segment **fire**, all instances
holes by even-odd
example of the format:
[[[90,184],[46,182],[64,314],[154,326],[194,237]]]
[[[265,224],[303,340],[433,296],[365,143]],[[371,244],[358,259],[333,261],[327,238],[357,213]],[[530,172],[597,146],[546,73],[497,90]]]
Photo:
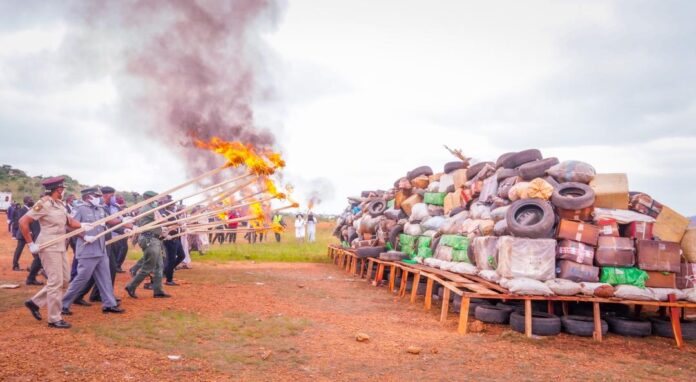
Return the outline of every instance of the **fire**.
[[[226,141],[218,137],[212,137],[208,143],[195,138],[195,145],[200,148],[210,150],[225,157],[229,165],[233,167],[245,166],[253,173],[257,175],[270,175],[274,174],[277,168],[283,168],[285,163],[280,154],[266,149],[257,149],[251,145],[236,141]]]

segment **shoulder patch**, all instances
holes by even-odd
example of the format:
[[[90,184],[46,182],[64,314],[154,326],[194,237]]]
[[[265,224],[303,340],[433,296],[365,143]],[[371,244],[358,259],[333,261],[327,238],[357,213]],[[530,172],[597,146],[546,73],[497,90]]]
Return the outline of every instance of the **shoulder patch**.
[[[39,211],[43,208],[43,203],[35,203],[35,204],[32,209],[33,209],[33,210],[38,212]]]

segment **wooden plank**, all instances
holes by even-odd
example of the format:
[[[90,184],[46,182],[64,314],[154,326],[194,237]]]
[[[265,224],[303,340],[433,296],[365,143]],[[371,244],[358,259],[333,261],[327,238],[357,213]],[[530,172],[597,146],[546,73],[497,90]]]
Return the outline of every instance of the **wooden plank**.
[[[441,309],[440,322],[443,323],[446,321],[449,309],[450,297],[451,292],[449,288],[445,287],[443,295],[443,297]]]
[[[420,281],[420,272],[416,271],[414,275],[411,294],[410,303],[414,304],[417,298],[417,292]]]
[[[670,318],[675,339],[676,344],[679,349],[683,349],[684,343],[682,333],[679,308],[674,307],[670,307]],[[676,302],[676,298],[675,294],[669,294],[667,299],[671,302]]]
[[[493,290],[500,293],[508,293],[508,291],[504,288],[497,284],[483,279],[477,276],[467,275],[463,276],[482,285],[483,285],[489,289]]]
[[[596,302],[593,302],[593,319],[594,323],[593,340],[600,342],[603,340],[602,335],[601,315],[600,308],[600,303]]]
[[[399,297],[404,297],[406,292],[407,281],[409,273],[407,269],[402,268],[401,277],[401,284],[399,290]]]
[[[463,335],[467,334],[468,328],[468,320],[469,314],[468,314],[470,303],[470,299],[463,296],[461,303],[459,320],[458,329],[458,333]]]
[[[634,300],[625,300],[617,298],[602,298],[587,296],[525,296],[510,294],[497,294],[495,295],[463,292],[468,296],[472,298],[490,299],[501,300],[499,299],[510,300],[521,300],[530,299],[534,301],[545,301],[549,300],[554,301],[577,302],[594,302],[618,304],[631,305],[659,306],[683,308],[686,309],[696,309],[696,303],[692,303],[683,301],[674,302],[674,303],[669,302]]]
[[[529,338],[531,338],[533,333],[532,330],[532,302],[529,298],[524,300],[525,308],[525,335]]]
[[[432,299],[433,279],[432,278],[428,278],[426,285],[426,292],[424,306],[425,304],[425,310],[429,310],[431,309]]]
[[[396,267],[395,265],[391,265],[390,268],[389,287],[389,291],[392,292],[394,291],[396,274]]]

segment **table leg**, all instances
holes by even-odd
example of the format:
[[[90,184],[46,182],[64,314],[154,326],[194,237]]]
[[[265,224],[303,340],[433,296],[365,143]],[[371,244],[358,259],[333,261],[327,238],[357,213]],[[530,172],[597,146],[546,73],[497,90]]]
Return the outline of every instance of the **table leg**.
[[[532,337],[532,301],[528,299],[524,299],[525,309],[525,335],[528,337]]]
[[[676,344],[679,349],[683,349],[684,343],[682,333],[680,318],[680,308],[674,307],[669,308],[670,313],[670,317]],[[675,294],[668,294],[668,301],[672,303],[676,303],[677,301]]]
[[[432,298],[433,280],[429,277],[426,284],[425,307],[426,311],[431,309],[432,302]]]
[[[593,302],[593,313],[594,329],[593,336],[594,340],[600,342],[603,340],[602,336],[601,314],[600,307],[600,302]]]
[[[468,328],[468,320],[469,314],[468,314],[470,302],[470,298],[462,295],[462,300],[461,302],[459,322],[458,331],[459,334],[467,334]]]
[[[417,296],[417,292],[420,280],[420,273],[415,273],[412,285],[411,298],[410,303],[415,303]]]
[[[444,289],[443,298],[441,310],[440,322],[443,323],[446,321],[448,313],[449,308],[450,296],[451,290],[447,287],[442,286],[444,287]]]

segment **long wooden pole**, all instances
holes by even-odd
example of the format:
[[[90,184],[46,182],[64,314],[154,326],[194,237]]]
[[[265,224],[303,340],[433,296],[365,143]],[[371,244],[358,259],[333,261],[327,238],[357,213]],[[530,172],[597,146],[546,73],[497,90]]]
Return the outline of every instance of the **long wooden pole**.
[[[91,223],[90,224],[94,226],[100,225],[117,217],[122,216],[139,208],[160,198],[164,195],[170,194],[210,176],[217,174],[230,166],[227,162],[226,164],[215,169],[209,171],[157,195],[139,202],[134,205],[116,213]],[[41,244],[39,249],[44,249],[56,243],[70,238],[82,233],[86,230],[82,227],[63,235],[55,238]]]

